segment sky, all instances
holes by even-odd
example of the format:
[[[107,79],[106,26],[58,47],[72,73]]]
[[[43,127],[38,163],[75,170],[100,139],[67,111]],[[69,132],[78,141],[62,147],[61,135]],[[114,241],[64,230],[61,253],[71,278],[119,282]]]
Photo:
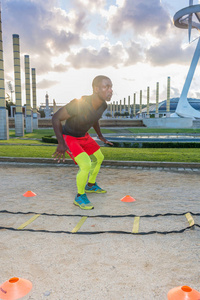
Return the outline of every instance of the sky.
[[[195,49],[199,33],[196,29],[192,29],[191,43],[189,44],[187,30],[175,27],[173,23],[173,17],[176,12],[189,5],[189,0],[43,0],[1,0],[3,47],[5,90],[9,95],[8,82],[11,81],[14,90],[14,71],[12,34],[18,34],[20,38],[22,95],[22,104],[26,103],[25,94],[24,54],[30,56],[30,68],[36,68],[37,104],[45,103],[45,96],[48,92],[50,104],[55,100],[57,104],[65,104],[75,98],[79,98],[83,95],[92,94],[92,79],[98,75],[107,75],[113,82],[113,93],[112,102],[130,98],[133,104],[133,94],[136,93],[136,103],[139,103],[139,94],[141,89],[143,96],[142,101],[145,105],[147,98],[147,87],[150,87],[150,103],[156,103],[156,83],[159,82],[159,101],[165,100],[167,96],[167,77],[171,77],[171,87],[170,94],[171,98],[180,96]],[[198,64],[191,86],[188,97],[200,98],[200,69]],[[199,4],[200,0],[194,0],[194,4]]]

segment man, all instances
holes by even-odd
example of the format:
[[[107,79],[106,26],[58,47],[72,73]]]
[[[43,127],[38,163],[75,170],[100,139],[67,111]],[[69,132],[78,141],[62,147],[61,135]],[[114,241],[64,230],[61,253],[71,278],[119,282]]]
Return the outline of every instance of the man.
[[[60,109],[53,115],[52,120],[53,127],[58,141],[58,145],[56,150],[52,156],[60,162],[61,159],[65,160],[65,152],[67,152],[79,167],[79,170],[76,179],[78,193],[75,198],[74,203],[82,209],[93,209],[94,207],[87,197],[86,192],[91,193],[106,193],[106,191],[98,186],[96,182],[96,178],[99,172],[104,157],[99,146],[94,139],[92,139],[88,133],[88,130],[92,127],[94,128],[100,140],[107,144],[114,145],[106,140],[102,135],[98,121],[107,107],[107,102],[111,100],[112,94],[112,82],[108,77],[100,75],[100,76],[95,77],[92,83],[93,94],[89,96],[84,96],[80,99],[75,99]],[[64,127],[60,122],[66,121]]]

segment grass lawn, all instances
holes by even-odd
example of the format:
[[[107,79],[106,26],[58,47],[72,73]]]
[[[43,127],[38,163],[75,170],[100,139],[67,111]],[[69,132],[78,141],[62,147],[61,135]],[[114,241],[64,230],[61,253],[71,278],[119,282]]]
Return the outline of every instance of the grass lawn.
[[[33,145],[48,145],[48,144],[43,142],[40,140],[25,139],[15,138],[16,139],[9,138],[11,139],[7,140],[0,141],[0,145],[3,144],[11,145],[18,144],[31,145],[35,144]],[[52,145],[51,143],[50,145]]]
[[[121,148],[105,147],[101,147],[102,151],[105,157],[105,160],[110,160],[133,161],[156,161],[179,162],[200,162],[200,150],[196,148],[186,148],[182,149],[168,148],[162,148],[160,149],[156,148],[152,149],[134,148]],[[56,151],[56,146],[41,146],[37,145],[33,146],[21,145],[0,145],[0,156],[15,157],[28,157],[47,158],[51,158],[51,155]],[[65,158],[70,158],[67,154]]]
[[[177,133],[187,133],[200,134],[200,129],[178,129],[160,128],[156,129],[152,128],[139,128],[136,127],[132,128],[125,128],[131,133]],[[40,139],[44,136],[55,136],[53,129],[37,129],[39,130],[34,130],[33,133],[25,133],[23,138],[35,138]],[[117,128],[117,126],[114,130],[106,128],[101,128],[102,133],[114,133],[119,132],[120,134],[120,128]],[[16,137],[15,136],[15,130],[10,130],[9,133],[10,138]],[[94,134],[95,132],[93,128],[92,127],[89,131],[90,134]]]
[[[27,133],[25,132],[24,136],[21,138],[35,138],[40,139],[44,136],[49,135],[47,136],[52,135],[52,136],[55,135],[53,129],[36,129],[38,130],[33,130],[33,132],[31,133]],[[10,130],[9,133],[10,138],[16,137],[15,136],[15,130]]]
[[[102,151],[105,157],[105,160],[138,161],[155,161],[178,162],[196,162],[200,163],[200,149],[196,148],[127,148],[101,147]],[[44,136],[54,136],[54,132],[53,129],[40,129],[32,131],[34,132],[32,133],[25,134],[24,137],[19,138],[15,138],[15,130],[10,130],[10,140],[0,140],[0,156],[15,157],[28,157],[47,158],[51,158],[56,149],[56,145],[43,143],[40,139]],[[143,132],[148,129],[148,133],[153,132],[159,133],[164,132],[173,133],[171,132],[186,133],[200,133],[200,129],[196,129],[191,131],[190,129],[181,129],[177,131],[177,129],[158,129],[154,130],[149,128],[129,128],[132,132],[136,133],[136,131],[139,133]],[[102,133],[109,133],[113,131],[106,129],[102,129]],[[90,133],[95,132],[91,128]],[[66,158],[70,158],[69,157],[66,153]],[[40,140],[33,140],[38,139]]]

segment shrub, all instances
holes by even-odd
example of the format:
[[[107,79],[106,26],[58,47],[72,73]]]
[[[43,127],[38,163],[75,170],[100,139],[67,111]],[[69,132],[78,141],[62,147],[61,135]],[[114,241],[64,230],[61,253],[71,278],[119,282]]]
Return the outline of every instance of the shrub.
[[[57,139],[51,136],[44,136],[43,138],[42,136],[42,141],[46,143],[49,143],[58,144],[58,143]]]
[[[114,146],[114,147],[131,148],[200,148],[200,143],[191,142],[142,142],[138,143],[124,142],[113,142]]]

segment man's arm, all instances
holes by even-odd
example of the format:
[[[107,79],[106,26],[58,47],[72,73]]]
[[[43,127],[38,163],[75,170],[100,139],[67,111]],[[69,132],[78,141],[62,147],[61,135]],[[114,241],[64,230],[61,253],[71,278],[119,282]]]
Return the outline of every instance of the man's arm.
[[[65,142],[63,138],[62,131],[62,124],[61,122],[70,118],[70,116],[66,108],[66,106],[65,106],[61,108],[53,115],[52,119],[52,123],[55,134],[58,141],[58,145],[56,151],[53,153],[52,158],[53,156],[55,160],[58,159],[58,164],[63,156],[63,163],[65,160],[65,152],[67,151],[71,152],[70,151]]]
[[[114,146],[112,145],[114,144],[110,142],[104,138],[101,132],[100,126],[98,120],[94,125],[93,123],[93,127],[97,134],[100,140],[107,144]]]

